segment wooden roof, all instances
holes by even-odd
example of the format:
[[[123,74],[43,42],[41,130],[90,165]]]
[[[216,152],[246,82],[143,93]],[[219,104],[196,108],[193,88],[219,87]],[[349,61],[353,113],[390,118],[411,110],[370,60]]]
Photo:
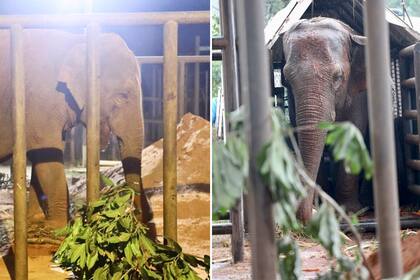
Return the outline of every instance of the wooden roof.
[[[285,8],[280,11],[270,20],[265,29],[265,42],[268,48],[272,50],[274,59],[281,54],[281,43],[279,39],[281,34],[288,30],[294,23],[300,19],[321,16],[339,19],[347,24],[360,34],[363,34],[363,0],[292,0]],[[411,45],[420,40],[420,34],[413,29],[399,17],[390,10],[386,8],[386,18],[389,24],[391,49],[391,53],[395,54],[401,49],[407,46]]]

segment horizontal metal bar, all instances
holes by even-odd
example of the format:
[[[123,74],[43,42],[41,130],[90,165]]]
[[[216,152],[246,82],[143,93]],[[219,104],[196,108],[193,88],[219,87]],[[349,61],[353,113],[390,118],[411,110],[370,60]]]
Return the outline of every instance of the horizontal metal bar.
[[[415,145],[420,144],[420,139],[419,135],[411,134],[407,134],[405,137],[405,141],[406,143]]]
[[[377,222],[373,219],[368,219],[370,220],[362,221],[354,226],[361,232],[375,232],[377,226]],[[420,228],[420,218],[401,218],[400,221],[400,225],[401,229],[405,229],[409,228],[411,229],[416,228]],[[346,224],[340,224],[340,229],[344,232],[350,232],[349,226]]]
[[[53,28],[64,27],[83,27],[92,22],[94,22],[103,26],[123,26],[146,25],[154,25],[163,24],[169,21],[175,21],[181,24],[204,24],[210,22],[210,15],[208,11],[185,11],[181,12],[155,12],[133,13],[106,13],[84,14],[76,14],[60,15],[56,14],[42,15],[8,15],[0,16],[0,27],[7,28],[14,24],[19,24],[26,28],[43,27]]]
[[[417,117],[417,110],[408,110],[403,112],[403,116],[408,119],[416,119]]]
[[[415,88],[415,79],[413,76],[412,78],[406,79],[401,82],[401,86],[402,86],[406,88]]]
[[[232,234],[232,224],[230,223],[221,223],[219,224],[213,224],[212,227],[212,233],[213,235],[217,235]]]
[[[413,54],[413,52],[415,45],[414,43],[413,45],[411,45],[403,49],[399,52],[400,57],[411,57]]]
[[[178,56],[178,61],[181,63],[209,63],[210,61],[210,55],[192,55],[190,56]],[[163,56],[136,56],[138,63],[145,64],[159,64],[163,63]]]
[[[413,185],[408,185],[408,189],[414,194],[420,196],[420,185],[412,184]]]
[[[355,225],[358,230],[362,232],[375,232],[377,224],[374,219],[369,219],[367,220],[363,220],[359,222],[359,223]],[[212,229],[212,235],[217,235],[232,234],[232,225],[229,223],[225,223],[221,224],[213,224]],[[420,218],[400,218],[400,224],[402,229],[411,228],[420,228]],[[340,227],[343,232],[349,232],[350,230],[348,225],[341,222]]]
[[[218,37],[220,38],[213,38],[212,41],[212,49],[214,50],[218,50],[225,49],[228,45],[228,40],[222,37]]]
[[[222,52],[218,51],[213,51],[212,54],[212,61],[221,61],[222,59]]]
[[[408,160],[407,162],[407,166],[412,169],[418,171],[420,171],[420,160]]]

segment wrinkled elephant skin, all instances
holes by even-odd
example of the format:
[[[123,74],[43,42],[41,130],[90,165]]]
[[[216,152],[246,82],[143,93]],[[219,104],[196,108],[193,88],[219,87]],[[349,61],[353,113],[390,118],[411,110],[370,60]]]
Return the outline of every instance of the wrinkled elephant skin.
[[[33,169],[31,183],[29,217],[46,216],[46,222],[56,228],[65,225],[68,221],[68,193],[63,164],[63,133],[79,122],[86,124],[87,79],[86,68],[86,36],[55,30],[25,29],[24,34],[24,51],[26,98],[26,130],[28,158],[32,163]],[[101,80],[100,129],[101,145],[103,149],[107,144],[111,132],[119,138],[122,161],[129,159],[131,163],[125,171],[126,181],[142,194],[140,164],[143,145],[143,119],[140,71],[134,55],[121,38],[115,34],[101,34],[99,44],[100,74]],[[8,30],[0,30],[0,159],[6,159],[11,156],[13,140],[12,115],[12,96],[10,70],[11,65],[10,48],[10,34]],[[146,200],[142,199],[144,216],[151,220],[150,208]]]
[[[289,88],[293,92],[295,123],[298,127],[307,127],[298,131],[298,140],[305,166],[312,179],[316,180],[324,147],[326,133],[314,127],[321,121],[351,121],[364,133],[367,127],[366,89],[363,46],[365,38],[357,35],[350,27],[339,21],[334,19],[320,17],[301,20],[292,26],[283,36],[283,51],[285,62],[283,72]],[[337,201],[350,211],[356,211],[361,207],[358,199],[358,178],[345,173],[344,168],[340,167],[337,172],[336,197]],[[314,193],[310,192],[299,207],[298,216],[305,224],[311,218]]]

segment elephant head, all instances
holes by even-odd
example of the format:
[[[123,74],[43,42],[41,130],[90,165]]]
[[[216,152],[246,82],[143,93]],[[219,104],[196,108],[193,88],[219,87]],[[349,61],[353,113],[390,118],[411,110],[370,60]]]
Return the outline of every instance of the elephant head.
[[[147,222],[152,219],[150,208],[143,191],[141,184],[141,160],[144,136],[142,100],[140,71],[135,56],[121,37],[115,34],[102,34],[99,38],[99,49],[100,101],[100,136],[101,148],[105,148],[108,144],[111,131],[117,137],[120,145],[120,151],[126,182],[136,190],[140,192],[143,221]],[[88,91],[87,86],[86,49],[86,43],[82,42],[69,49],[58,74],[58,84],[65,88],[71,95],[73,101],[73,105],[79,112],[78,119],[86,125],[86,110]]]
[[[312,179],[316,179],[324,147],[326,133],[316,128],[320,122],[325,121],[345,120],[354,96],[366,88],[365,81],[364,58],[363,53],[364,37],[358,35],[348,26],[337,20],[319,17],[307,20],[302,20],[293,25],[283,36],[282,40],[285,63],[283,70],[284,77],[293,94],[296,125],[302,128],[298,130],[298,141],[305,167]],[[299,207],[298,216],[304,223],[310,219],[312,212],[312,206],[314,194],[310,192]]]

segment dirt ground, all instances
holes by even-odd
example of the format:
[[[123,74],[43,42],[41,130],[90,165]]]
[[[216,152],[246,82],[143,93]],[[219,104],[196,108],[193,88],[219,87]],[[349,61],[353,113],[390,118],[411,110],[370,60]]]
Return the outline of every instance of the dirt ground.
[[[210,255],[210,127],[209,122],[197,116],[187,113],[182,119],[177,128],[178,174],[178,241],[185,252],[199,256]],[[147,195],[150,199],[158,234],[162,236],[163,226],[162,153],[162,139],[143,150],[142,170],[143,180]],[[69,274],[54,266],[50,261],[52,254],[58,245],[31,245],[29,251],[29,279],[66,279]],[[1,189],[0,194],[0,257],[12,243],[13,231],[13,195],[11,189]],[[68,177],[70,197],[73,205],[85,201],[86,186],[84,176],[84,169],[65,170]],[[118,184],[123,182],[124,178],[121,164],[116,162],[115,166],[101,168],[102,173]],[[3,261],[0,261],[0,280],[10,279]],[[37,236],[41,229],[32,231],[30,238],[36,242],[43,242],[46,238]],[[200,272],[200,276],[205,276],[205,272]]]
[[[234,280],[251,279],[251,253],[249,241],[250,240],[246,239],[245,248],[245,257],[244,261],[236,264],[232,263],[230,247],[230,235],[221,235],[217,236],[213,236],[212,265],[212,280],[218,280],[227,279]],[[326,253],[322,247],[311,241],[302,237],[298,239],[302,260],[302,264],[303,279],[316,279],[317,275],[327,271],[329,263]],[[403,264],[405,274],[420,265],[420,233],[410,230],[401,231]],[[374,279],[380,279],[380,272],[379,261],[377,251],[378,245],[373,233],[366,233],[362,235],[362,246],[364,253],[368,259],[368,265],[373,273]],[[347,242],[344,248],[344,253],[351,257],[354,246],[354,242]]]
[[[234,280],[251,279],[251,251],[248,237],[247,235],[245,246],[245,257],[244,261],[233,265],[231,258],[230,239],[230,235],[219,235],[217,236],[213,236],[212,253],[212,279],[215,280]],[[327,271],[329,264],[327,253],[320,245],[304,237],[297,237],[297,242],[299,246],[302,261],[301,266],[302,267],[303,279],[316,279],[317,275]],[[367,234],[363,236],[362,247],[366,255],[370,255],[372,251],[376,249],[376,242],[372,234]],[[350,241],[348,241],[344,249],[346,254],[351,256],[354,243]]]

